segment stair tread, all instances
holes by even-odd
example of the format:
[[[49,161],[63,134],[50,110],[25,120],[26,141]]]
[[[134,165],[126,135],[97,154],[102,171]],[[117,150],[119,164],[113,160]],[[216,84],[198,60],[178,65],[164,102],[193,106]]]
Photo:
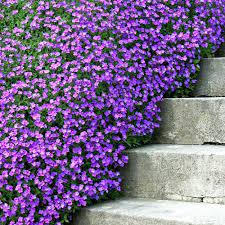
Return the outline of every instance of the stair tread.
[[[108,220],[109,222],[114,221],[111,224],[129,224],[135,225],[142,224],[161,224],[168,224],[170,225],[175,224],[179,224],[192,225],[225,225],[225,206],[221,205],[201,203],[183,202],[179,201],[159,200],[146,199],[132,198],[128,198],[105,203],[101,204],[85,209],[85,214],[86,218],[91,215],[95,214],[94,219],[87,220],[93,222],[89,224],[101,224],[99,223],[94,223],[94,220],[103,221],[107,216],[107,219],[104,224],[109,225]],[[158,223],[157,221],[162,221]],[[143,219],[143,223],[141,222]]]

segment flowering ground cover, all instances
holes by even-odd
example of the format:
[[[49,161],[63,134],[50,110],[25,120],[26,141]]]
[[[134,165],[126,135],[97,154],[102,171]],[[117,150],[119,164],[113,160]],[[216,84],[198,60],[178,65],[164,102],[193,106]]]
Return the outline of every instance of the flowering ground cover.
[[[122,151],[128,146],[136,145],[149,140],[160,119],[158,103],[166,95],[182,96],[188,94],[196,81],[200,58],[214,53],[223,40],[222,35],[225,22],[224,0],[78,0],[74,1],[6,0],[0,0],[0,205],[0,223],[6,225],[28,225],[61,224],[67,221],[70,213],[84,206],[120,190],[121,181],[119,169],[129,161]]]

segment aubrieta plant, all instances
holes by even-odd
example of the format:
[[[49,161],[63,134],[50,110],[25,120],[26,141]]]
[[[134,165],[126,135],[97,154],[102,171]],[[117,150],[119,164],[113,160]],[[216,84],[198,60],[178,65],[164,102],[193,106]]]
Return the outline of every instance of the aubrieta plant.
[[[195,83],[201,57],[213,53],[223,41],[222,33],[225,22],[225,0],[76,0],[72,1],[44,0],[0,0],[0,223],[4,225],[59,225],[65,222],[72,212],[120,189],[121,180],[119,170],[129,161],[123,150],[128,146],[132,146],[150,138],[160,119],[158,104],[164,96],[172,93],[183,96]]]

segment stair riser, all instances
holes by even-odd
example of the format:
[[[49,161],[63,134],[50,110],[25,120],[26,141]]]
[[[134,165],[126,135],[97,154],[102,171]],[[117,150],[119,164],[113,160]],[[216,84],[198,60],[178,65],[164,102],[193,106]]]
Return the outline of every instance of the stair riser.
[[[158,201],[154,200],[134,199],[124,199],[102,204],[82,210],[78,217],[73,217],[76,219],[72,225],[204,225],[225,225],[225,218],[224,214],[225,210],[225,206],[220,205],[192,203],[186,203],[174,201]]]
[[[201,63],[201,70],[199,78],[198,76],[198,81],[196,85],[196,88],[193,94],[195,96],[208,96],[208,97],[212,96],[216,97],[217,96],[225,96],[225,57],[223,58],[213,58],[203,59]]]
[[[162,119],[160,126],[160,128],[156,130],[153,136],[153,143],[176,144],[193,144],[216,143],[225,143],[225,98],[178,98],[176,99],[165,99],[161,106],[162,111],[161,115]]]
[[[122,172],[124,180],[123,188],[126,195],[132,197],[180,200],[184,201],[201,202],[216,203],[225,204],[225,155],[204,155],[169,153],[145,153],[137,151],[128,152],[129,158],[129,164]]]

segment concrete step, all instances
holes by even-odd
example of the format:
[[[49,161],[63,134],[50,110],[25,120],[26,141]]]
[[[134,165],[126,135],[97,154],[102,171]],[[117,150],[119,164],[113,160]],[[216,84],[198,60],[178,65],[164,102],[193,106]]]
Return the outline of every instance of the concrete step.
[[[129,162],[126,168],[123,169],[122,174],[124,182],[123,185],[123,189],[125,194],[130,197],[152,198],[159,199],[167,199],[198,202],[213,203],[218,203],[225,204],[225,146],[201,145],[151,145],[127,151],[129,158]]]
[[[185,202],[169,201],[152,200],[142,199],[123,199],[116,201],[102,204],[85,209],[83,209],[76,219],[73,225],[225,225],[225,206],[221,205],[194,203]]]
[[[212,96],[216,97],[217,96],[225,96],[225,57],[223,58],[211,58],[203,59],[201,62],[201,70],[200,74],[198,78],[198,83],[196,84],[196,88],[193,94],[195,96],[208,96],[208,97]]]
[[[212,98],[208,97],[205,98],[166,98],[161,104],[161,108],[162,112],[161,114],[162,120],[160,124],[160,128],[155,130],[153,137],[153,143],[172,144],[193,144],[216,143],[225,143],[225,97],[216,97]]]

